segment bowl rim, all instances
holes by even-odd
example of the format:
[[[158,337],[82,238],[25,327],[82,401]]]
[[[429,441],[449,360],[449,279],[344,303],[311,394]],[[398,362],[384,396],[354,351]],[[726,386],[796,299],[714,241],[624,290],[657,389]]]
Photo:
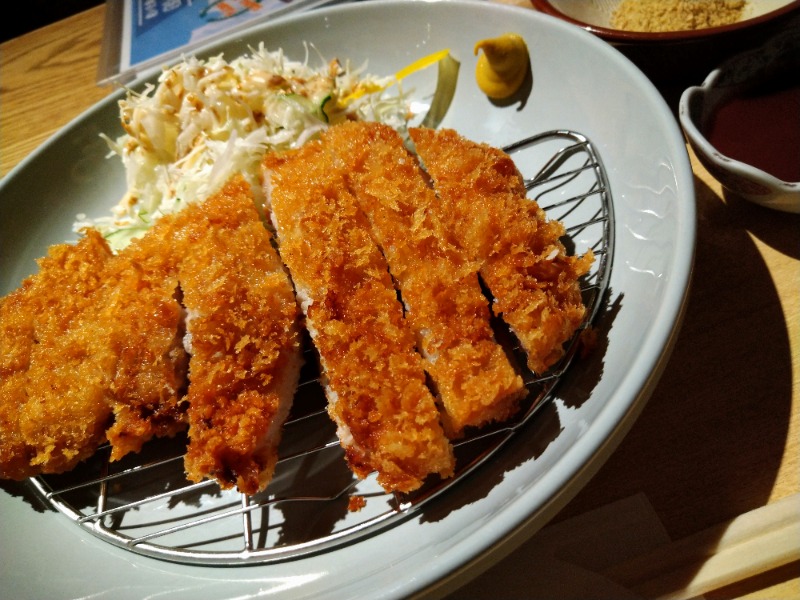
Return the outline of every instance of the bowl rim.
[[[800,0],[793,0],[785,5],[763,14],[752,18],[727,25],[701,29],[664,32],[643,32],[622,30],[594,25],[571,17],[554,7],[549,0],[529,0],[534,8],[544,13],[561,19],[578,26],[610,42],[617,43],[656,44],[667,42],[695,41],[722,35],[727,35],[745,29],[767,23],[789,13],[800,10]]]
[[[699,86],[691,86],[682,93],[679,104],[679,121],[690,144],[695,148],[696,152],[723,169],[729,171],[737,176],[755,180],[761,185],[771,188],[780,193],[795,193],[800,192],[800,182],[791,182],[783,180],[760,168],[734,158],[717,149],[702,132],[700,126],[695,123],[689,107],[693,97],[705,97],[708,90],[708,86],[704,84]],[[716,74],[717,68],[711,73]]]
[[[800,193],[800,181],[790,181],[784,180],[760,168],[727,155],[714,146],[703,131],[703,123],[696,121],[692,108],[693,104],[700,103],[702,109],[698,119],[702,121],[703,115],[711,113],[734,92],[728,94],[722,93],[715,100],[709,101],[709,96],[715,89],[724,91],[727,86],[718,86],[727,71],[736,71],[740,64],[756,54],[767,53],[773,48],[781,46],[784,40],[793,38],[797,33],[797,28],[792,28],[770,39],[759,47],[747,50],[731,57],[709,72],[701,84],[688,87],[681,94],[678,105],[678,118],[685,135],[692,146],[708,160],[738,176],[755,180],[760,184],[782,193]],[[743,80],[736,88],[747,87],[747,81]]]

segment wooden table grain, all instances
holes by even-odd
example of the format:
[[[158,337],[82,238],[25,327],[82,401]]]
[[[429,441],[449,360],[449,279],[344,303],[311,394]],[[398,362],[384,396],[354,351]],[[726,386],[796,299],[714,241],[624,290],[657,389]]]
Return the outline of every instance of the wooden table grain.
[[[697,242],[695,266],[686,314],[671,358],[643,413],[611,458],[556,518],[556,522],[638,493],[645,493],[672,539],[679,539],[800,492],[800,216],[771,211],[735,198],[725,198],[718,184],[690,153],[695,179],[697,202]],[[0,44],[0,172],[4,177],[15,165],[68,122],[114,89],[96,85],[104,19],[104,5]],[[745,598],[800,598],[800,564],[794,563],[706,595],[709,599]]]

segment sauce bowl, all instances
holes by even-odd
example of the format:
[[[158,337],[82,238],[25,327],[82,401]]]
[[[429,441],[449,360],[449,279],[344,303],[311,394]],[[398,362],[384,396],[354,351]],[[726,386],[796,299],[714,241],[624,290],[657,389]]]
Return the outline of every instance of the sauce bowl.
[[[688,87],[681,95],[678,110],[679,120],[688,141],[700,161],[722,185],[725,191],[760,205],[788,213],[800,213],[800,86],[800,21],[795,21],[792,26],[759,48],[734,56],[712,71],[700,86]]]

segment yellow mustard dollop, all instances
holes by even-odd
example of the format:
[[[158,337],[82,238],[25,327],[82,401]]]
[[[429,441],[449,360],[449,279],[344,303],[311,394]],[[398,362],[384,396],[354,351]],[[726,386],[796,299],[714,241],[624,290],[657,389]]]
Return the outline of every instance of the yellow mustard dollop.
[[[521,86],[527,73],[530,60],[527,45],[520,35],[512,33],[507,33],[498,37],[482,40],[476,43],[474,53],[479,56],[476,67],[476,78],[479,88],[489,97],[495,99],[505,99],[514,94]],[[482,49],[483,53],[479,55]]]

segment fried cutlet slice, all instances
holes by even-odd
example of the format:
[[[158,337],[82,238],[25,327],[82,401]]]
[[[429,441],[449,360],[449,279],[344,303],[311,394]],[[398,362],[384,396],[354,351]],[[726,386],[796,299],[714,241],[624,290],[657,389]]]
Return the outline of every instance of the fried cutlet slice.
[[[179,279],[187,315],[187,342],[190,352],[188,399],[189,441],[185,461],[187,476],[192,482],[214,477],[223,489],[236,485],[241,493],[254,494],[266,487],[273,474],[282,427],[290,408],[298,380],[301,363],[298,310],[291,282],[271,243],[271,235],[260,220],[249,186],[237,178],[203,203],[189,207],[177,215],[174,225],[173,251],[180,254]]]
[[[417,337],[417,344],[444,409],[443,421],[449,437],[461,436],[465,427],[505,420],[517,411],[519,400],[528,393],[522,379],[511,364],[505,350],[496,342],[491,325],[488,301],[481,289],[477,273],[478,263],[468,259],[456,244],[436,213],[436,195],[424,178],[416,160],[405,147],[399,134],[388,125],[366,122],[352,122],[329,129],[323,137],[325,143],[337,156],[360,208],[370,221],[372,234],[385,256],[406,308],[406,316]]]
[[[4,428],[9,436],[57,420],[65,434],[69,429],[85,430],[92,441],[78,459],[60,464],[60,459],[40,457],[24,476],[68,470],[91,454],[106,438],[111,444],[111,460],[117,460],[129,452],[139,452],[143,443],[155,436],[171,435],[186,427],[180,400],[185,383],[185,353],[180,342],[182,310],[175,296],[177,285],[173,259],[156,233],[140,240],[115,257],[96,231],[90,230],[75,246],[53,246],[39,273],[4,300],[3,341],[10,351],[4,358],[13,373],[3,379],[3,389],[29,396],[28,409],[17,418],[15,427]],[[86,426],[87,417],[77,411],[86,409],[92,416],[92,426]],[[57,392],[64,401],[50,399]]]
[[[105,440],[105,430],[111,420],[110,383],[114,375],[115,357],[106,344],[107,332],[93,317],[111,252],[100,234],[91,229],[78,243],[51,246],[47,256],[39,260],[39,271],[25,280],[20,287],[0,301],[0,334],[3,338],[0,356],[0,477],[18,480],[43,473],[59,473],[72,469],[76,464],[92,455]]]
[[[452,130],[413,128],[410,135],[440,199],[440,214],[447,219],[462,247],[481,263],[480,275],[494,298],[493,309],[513,331],[526,353],[529,368],[536,373],[542,374],[563,355],[563,344],[572,337],[585,315],[578,279],[588,271],[594,258],[590,252],[580,257],[569,256],[560,240],[565,232],[563,225],[555,220],[549,220],[535,201],[527,198],[523,181],[511,157],[499,149],[467,140]]]
[[[143,444],[154,437],[169,437],[187,428],[184,402],[188,358],[182,344],[183,332],[183,312],[177,275],[178,258],[171,247],[172,228],[169,220],[159,223],[143,237],[134,241],[111,260],[106,271],[102,305],[96,318],[106,323],[109,334],[108,342],[117,357],[115,374],[111,384],[114,422],[106,434],[112,449],[110,459],[117,460],[131,452],[139,452]]]
[[[289,268],[312,340],[319,354],[329,414],[337,426],[337,433],[350,468],[361,479],[376,470],[378,482],[388,491],[409,492],[421,486],[428,474],[451,475],[454,467],[453,450],[443,431],[435,399],[428,388],[421,356],[416,352],[414,336],[405,320],[385,259],[369,234],[369,224],[352,196],[330,149],[317,140],[284,154],[269,154],[264,161],[265,190],[278,238],[281,257]]]

